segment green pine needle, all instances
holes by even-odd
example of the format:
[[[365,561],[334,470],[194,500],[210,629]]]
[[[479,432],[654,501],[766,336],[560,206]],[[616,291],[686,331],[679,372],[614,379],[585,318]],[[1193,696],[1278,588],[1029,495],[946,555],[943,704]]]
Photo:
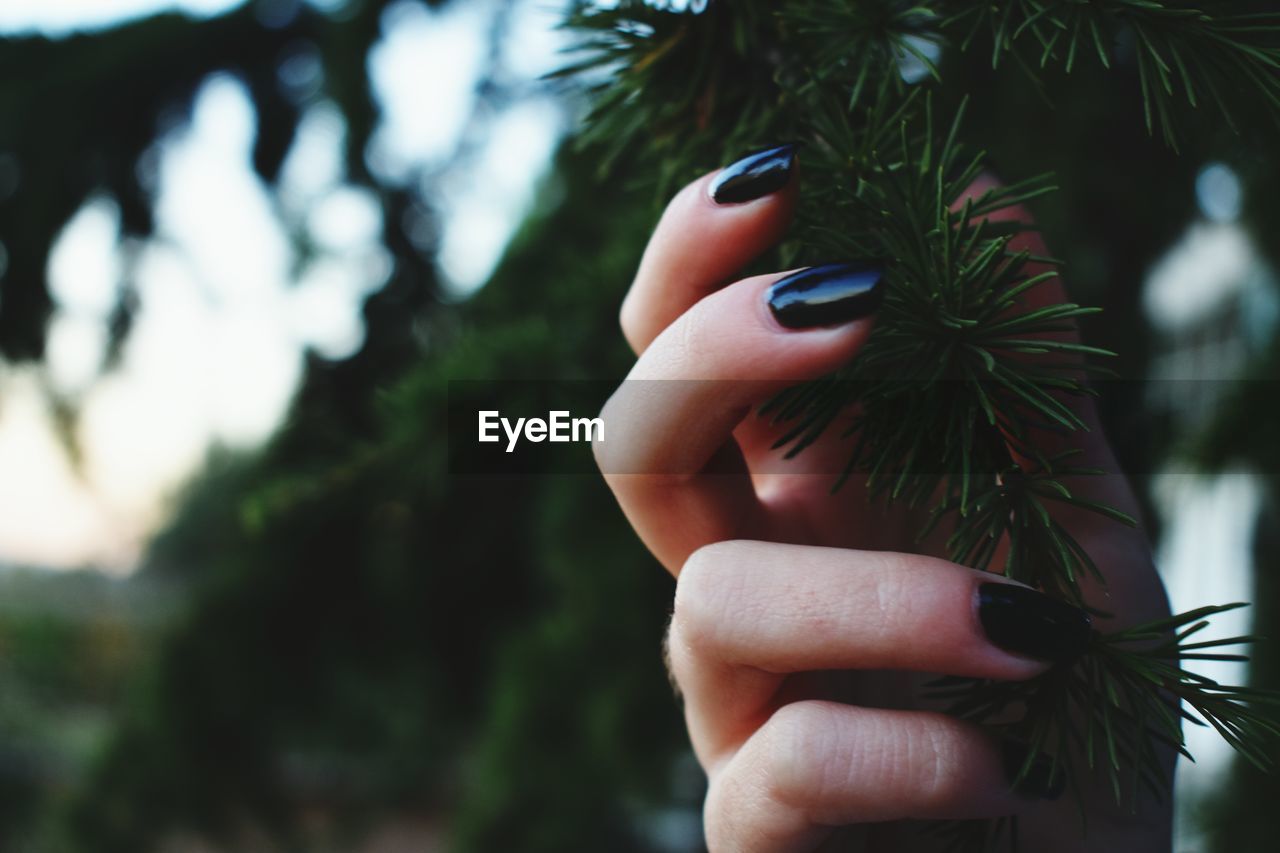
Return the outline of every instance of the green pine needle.
[[[1073,491],[1073,484],[1104,472],[1080,467],[1076,449],[1046,455],[1036,448],[1046,431],[1064,446],[1085,426],[1073,405],[1110,353],[1064,336],[1095,309],[1068,303],[1028,307],[1025,296],[1057,275],[1058,262],[1013,248],[1025,226],[999,214],[1054,191],[1048,175],[964,196],[982,173],[984,155],[962,145],[964,104],[947,118],[936,111],[929,87],[947,68],[930,50],[989,50],[995,68],[1010,58],[1035,84],[1051,64],[1069,72],[1085,61],[1137,71],[1147,128],[1175,146],[1188,117],[1211,110],[1229,124],[1241,108],[1280,117],[1280,14],[1241,15],[1223,0],[1187,5],[1164,0],[856,0],[712,0],[703,13],[670,11],[655,1],[623,0],[607,9],[582,0],[566,23],[581,39],[563,76],[577,80],[593,100],[579,143],[596,147],[606,172],[623,154],[646,167],[631,176],[665,198],[678,183],[753,148],[788,139],[801,144],[802,184],[794,240],[780,252],[783,267],[855,258],[884,268],[888,286],[873,335],[856,360],[834,375],[783,391],[760,410],[783,430],[777,447],[792,457],[836,429],[849,441],[848,465],[833,487],[857,475],[873,497],[931,510],[922,537],[946,523],[952,560],[1002,573],[1063,599],[1083,605],[1081,583],[1106,581],[1086,550],[1054,516],[1064,504],[1131,526],[1134,519]],[[1021,683],[942,679],[936,689],[958,715],[985,723],[1050,758],[1078,800],[1084,776],[1099,772],[1119,805],[1134,807],[1144,792],[1158,798],[1168,794],[1168,752],[1186,753],[1182,723],[1211,726],[1247,760],[1271,770],[1280,728],[1277,695],[1215,683],[1184,668],[1183,661],[1246,659],[1232,648],[1253,638],[1187,642],[1228,606],[1204,608],[1113,634],[1096,633],[1081,661]],[[938,823],[953,850],[980,851],[1016,844],[1016,821]],[[902,62],[909,56],[927,72],[919,84],[904,80]]]

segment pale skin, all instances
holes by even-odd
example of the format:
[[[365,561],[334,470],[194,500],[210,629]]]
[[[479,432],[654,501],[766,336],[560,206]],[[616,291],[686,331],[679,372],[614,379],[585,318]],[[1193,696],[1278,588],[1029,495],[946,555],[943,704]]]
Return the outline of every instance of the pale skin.
[[[976,586],[1001,578],[946,561],[938,542],[914,543],[921,516],[869,503],[856,480],[832,498],[828,488],[851,446],[832,433],[784,468],[771,445],[778,432],[750,412],[772,392],[826,374],[857,356],[875,322],[874,315],[836,326],[799,330],[781,327],[768,310],[764,292],[784,272],[735,280],[741,268],[784,235],[796,204],[796,184],[745,204],[716,205],[706,191],[714,172],[685,187],[671,202],[654,233],[621,311],[622,331],[639,360],[604,410],[606,442],[596,444],[597,459],[626,516],[650,551],[678,580],[666,654],[681,697],[692,747],[710,782],[703,817],[711,853],[802,853],[815,850],[922,851],[938,849],[911,820],[1020,815],[1022,849],[1050,853],[1086,850],[1161,853],[1170,849],[1169,806],[1147,802],[1136,817],[1114,807],[1100,780],[1083,779],[1090,826],[1085,838],[1069,795],[1046,801],[1012,791],[994,738],[976,726],[921,707],[916,688],[926,673],[1002,679],[1029,679],[1050,664],[1003,650],[988,639],[976,615]],[[1105,572],[1110,585],[1085,590],[1091,604],[1114,616],[1094,622],[1100,628],[1134,624],[1167,614],[1167,604],[1143,534],[1088,513],[1066,510],[1059,516]],[[1136,516],[1136,504],[1124,478],[1110,475],[1072,486]],[[1090,464],[1118,471],[1100,428],[1071,438],[1084,448]],[[1037,305],[1064,299],[1060,283],[1052,279],[1026,294]],[[1093,409],[1082,403],[1081,416],[1096,426]],[[1036,249],[1036,236],[1017,238]]]

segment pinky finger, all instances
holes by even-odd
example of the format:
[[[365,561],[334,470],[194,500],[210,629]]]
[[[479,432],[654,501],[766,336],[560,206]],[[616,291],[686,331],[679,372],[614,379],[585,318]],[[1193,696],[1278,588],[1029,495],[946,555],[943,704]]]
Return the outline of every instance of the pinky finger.
[[[1016,773],[1021,765],[976,726],[944,715],[928,712],[869,709],[821,701],[801,701],[781,707],[728,761],[714,769],[704,815],[710,853],[806,853],[820,846],[838,826],[909,819],[969,819],[1007,815],[1026,810],[1037,798],[1052,798],[1061,793],[1061,784],[1051,785],[1047,766],[1038,766],[1026,776],[1017,793],[1010,788],[1010,772]]]

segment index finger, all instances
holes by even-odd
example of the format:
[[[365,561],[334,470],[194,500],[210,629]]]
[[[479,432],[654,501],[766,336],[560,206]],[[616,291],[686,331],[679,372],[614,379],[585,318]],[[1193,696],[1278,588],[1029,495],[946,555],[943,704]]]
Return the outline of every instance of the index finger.
[[[701,299],[730,282],[744,266],[781,238],[792,218],[796,197],[795,146],[784,145],[751,154],[719,171],[707,174],[682,189],[671,201],[649,241],[633,283],[621,306],[620,321],[626,339],[637,354],[644,352],[654,338]]]

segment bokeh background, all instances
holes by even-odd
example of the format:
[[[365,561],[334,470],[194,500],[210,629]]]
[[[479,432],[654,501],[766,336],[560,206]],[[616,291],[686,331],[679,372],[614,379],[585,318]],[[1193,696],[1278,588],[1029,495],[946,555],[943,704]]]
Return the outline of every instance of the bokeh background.
[[[615,326],[616,309],[661,204],[644,164],[624,162],[603,176],[596,155],[571,144],[585,106],[571,89],[544,76],[565,63],[564,0],[2,0],[0,33],[0,851],[700,851],[701,776],[689,753],[657,654],[672,585],[636,543],[601,483],[592,476],[457,476],[448,471],[448,379],[608,379],[623,376],[630,359]],[[1049,80],[1042,94],[1019,72],[992,75],[983,50],[944,57],[943,99],[975,92],[967,133],[1010,180],[1053,169],[1063,189],[1034,208],[1079,300],[1108,309],[1085,329],[1089,342],[1116,350],[1121,381],[1103,386],[1105,417],[1140,490],[1175,608],[1252,598],[1259,605],[1219,624],[1222,634],[1276,631],[1280,564],[1276,396],[1280,179],[1273,132],[1243,116],[1241,135],[1196,120],[1179,155],[1145,133],[1134,67]],[[1277,784],[1239,766],[1212,736],[1190,733],[1199,764],[1179,770],[1179,851],[1271,851],[1280,826]],[[1205,671],[1277,687],[1280,654],[1263,647],[1252,669]]]

